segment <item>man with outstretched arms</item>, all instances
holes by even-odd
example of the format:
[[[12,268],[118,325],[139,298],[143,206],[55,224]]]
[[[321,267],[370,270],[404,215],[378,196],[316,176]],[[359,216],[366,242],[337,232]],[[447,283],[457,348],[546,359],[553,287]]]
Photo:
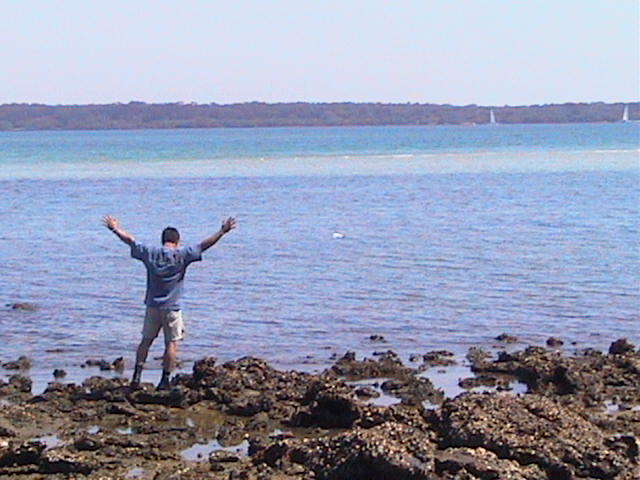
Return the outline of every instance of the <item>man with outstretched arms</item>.
[[[174,370],[179,342],[183,338],[184,326],[180,303],[186,269],[192,262],[200,261],[202,252],[213,246],[227,233],[236,227],[236,223],[233,217],[227,218],[222,224],[220,230],[196,245],[184,247],[180,245],[180,235],[177,229],[170,227],[164,229],[161,236],[162,246],[148,246],[137,242],[131,234],[121,228],[118,219],[112,216],[104,216],[103,222],[121,241],[130,246],[132,257],[143,262],[146,268],[147,276],[145,302],[146,310],[142,333],[142,339],[137,349],[136,362],[131,384],[134,388],[140,385],[142,371],[151,345],[161,329],[163,330],[165,345],[162,376],[157,388],[161,390],[170,389],[170,373]]]

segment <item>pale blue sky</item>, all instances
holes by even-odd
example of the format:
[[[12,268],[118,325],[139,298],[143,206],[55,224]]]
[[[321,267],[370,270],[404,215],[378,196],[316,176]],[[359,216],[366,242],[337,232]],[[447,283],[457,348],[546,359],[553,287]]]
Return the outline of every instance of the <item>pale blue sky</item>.
[[[288,0],[212,1],[112,0],[108,1],[66,0],[50,1],[24,0],[0,2],[0,103],[35,102],[54,104],[124,102],[128,101],[222,103],[253,101],[304,101],[405,102],[498,105],[513,105],[578,101],[638,101],[640,97],[640,0],[434,0],[410,1],[356,0],[326,1]]]

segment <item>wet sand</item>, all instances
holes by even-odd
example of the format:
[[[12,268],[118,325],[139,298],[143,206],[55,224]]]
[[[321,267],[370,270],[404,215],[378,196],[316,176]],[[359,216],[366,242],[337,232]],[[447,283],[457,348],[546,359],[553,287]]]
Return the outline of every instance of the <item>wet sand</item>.
[[[623,340],[613,342],[607,352],[584,349],[571,356],[562,353],[560,340],[541,346],[519,346],[511,336],[502,336],[495,341],[503,347],[492,352],[475,348],[463,360],[446,351],[423,352],[404,364],[394,352],[381,349],[369,358],[358,358],[349,351],[323,372],[279,371],[258,358],[246,357],[220,365],[212,356],[195,362],[189,372],[177,375],[169,392],[157,392],[151,383],[132,391],[126,378],[93,365],[85,368],[94,375],[74,384],[61,377],[42,390],[33,388],[26,359],[2,359],[5,375],[0,383],[0,477],[10,479],[78,478],[99,479],[357,479],[636,479],[640,477],[640,350]],[[451,379],[464,371],[470,374],[464,378]]]

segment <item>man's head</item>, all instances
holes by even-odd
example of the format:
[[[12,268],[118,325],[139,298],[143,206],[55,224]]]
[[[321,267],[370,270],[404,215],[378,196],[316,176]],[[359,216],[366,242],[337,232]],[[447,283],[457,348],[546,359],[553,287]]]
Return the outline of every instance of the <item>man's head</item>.
[[[177,229],[173,227],[166,227],[162,233],[162,243],[163,245],[167,243],[172,243],[177,245],[180,239],[180,235]]]

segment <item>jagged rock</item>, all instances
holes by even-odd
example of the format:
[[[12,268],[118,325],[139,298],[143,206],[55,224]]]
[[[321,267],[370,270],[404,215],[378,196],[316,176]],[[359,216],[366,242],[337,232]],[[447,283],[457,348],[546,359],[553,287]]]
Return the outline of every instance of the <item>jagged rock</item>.
[[[134,403],[145,404],[154,404],[185,408],[189,403],[189,396],[185,390],[179,387],[166,391],[152,391],[138,390],[131,393],[128,398]]]
[[[443,451],[436,452],[435,463],[435,472],[443,478],[462,478],[482,480],[486,479],[525,480],[540,480],[549,478],[537,465],[522,465],[515,461],[511,460],[500,459],[496,454],[481,447],[476,448],[449,448]]]
[[[7,383],[0,380],[0,395],[25,394],[31,393],[32,386],[32,382],[30,378],[19,375],[12,375],[9,379]]]
[[[506,333],[503,333],[495,337],[495,340],[506,343],[514,343],[518,342],[518,338],[515,336],[510,335]]]
[[[454,359],[454,353],[444,350],[436,350],[428,352],[423,355],[423,364],[421,368],[422,369],[430,368],[436,366],[447,366],[456,365],[457,363]]]
[[[343,479],[358,480],[383,479],[406,480],[429,480],[433,478],[435,446],[422,431],[405,425],[394,423],[386,423],[370,429],[357,428],[352,431],[332,437],[306,441],[285,440],[271,445],[254,456],[254,462],[267,464],[275,468],[283,470],[289,465],[298,464],[314,474],[318,480],[334,480]]]
[[[13,425],[8,421],[2,418],[0,418],[0,437],[15,437],[17,434],[14,425]]]
[[[4,369],[11,370],[27,370],[31,368],[32,364],[31,359],[26,356],[20,356],[17,360],[3,363],[2,366]]]
[[[366,358],[360,361],[356,360],[354,352],[348,352],[331,367],[328,372],[353,380],[386,377],[396,377],[415,373],[415,370],[404,366],[398,356],[391,350],[385,352],[381,352],[377,361]]]
[[[629,460],[607,446],[606,438],[602,431],[572,409],[566,408],[553,400],[539,395],[514,396],[482,394],[463,394],[453,400],[445,402],[435,424],[442,437],[441,447],[481,447],[493,452],[500,458],[514,460],[523,465],[535,464],[547,473],[550,478],[569,479],[575,476],[609,479],[631,468]]]
[[[629,342],[628,342],[626,338],[622,338],[615,341],[611,344],[609,350],[609,354],[615,355],[619,355],[627,353],[634,352],[635,346]]]
[[[98,450],[103,447],[103,443],[98,439],[86,436],[84,436],[79,438],[74,441],[74,446],[77,450],[82,451],[94,451]]]
[[[0,451],[0,467],[3,467],[15,465],[26,465],[37,464],[41,461],[42,455],[45,449],[45,445],[40,442],[31,441],[15,445],[11,445]]]
[[[294,426],[332,428],[350,428],[361,415],[361,409],[354,394],[339,387],[316,383],[311,386],[309,390],[307,400],[308,406],[303,408],[291,419],[290,423]]]
[[[415,376],[407,376],[400,379],[394,379],[388,380],[382,383],[381,388],[384,392],[400,398],[405,403],[414,405],[418,405],[425,401],[429,401],[432,404],[436,404],[441,403],[444,398],[443,392],[435,388],[429,379]]]
[[[547,346],[552,347],[559,347],[563,345],[564,341],[561,339],[554,337],[549,337],[546,341]]]

